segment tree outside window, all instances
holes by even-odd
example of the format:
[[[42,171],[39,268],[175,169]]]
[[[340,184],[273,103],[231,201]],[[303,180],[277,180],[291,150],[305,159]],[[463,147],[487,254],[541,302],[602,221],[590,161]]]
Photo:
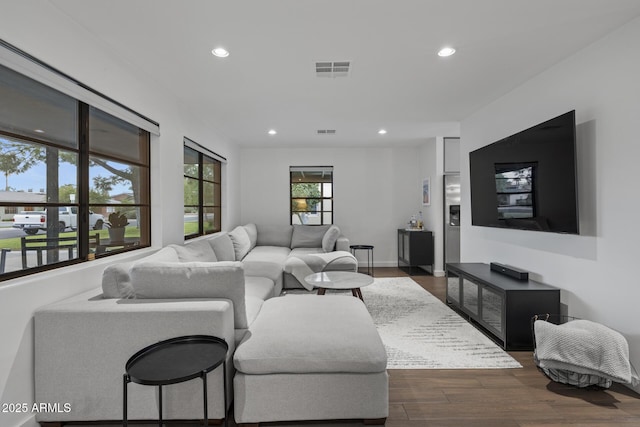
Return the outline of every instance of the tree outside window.
[[[320,225],[333,223],[333,166],[292,166],[290,169],[290,224],[297,224]]]

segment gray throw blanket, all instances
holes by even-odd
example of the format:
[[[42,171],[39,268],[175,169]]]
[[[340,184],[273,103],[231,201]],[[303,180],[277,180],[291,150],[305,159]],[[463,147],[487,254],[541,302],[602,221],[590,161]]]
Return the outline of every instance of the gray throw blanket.
[[[324,271],[331,264],[330,270],[346,270],[344,265],[340,266],[337,260],[349,258],[355,261],[355,257],[351,253],[344,251],[332,251],[334,252],[296,255],[290,255],[285,265],[284,271],[291,274],[308,290],[312,290],[314,288],[305,282],[304,278],[311,274]],[[350,264],[350,271],[354,271],[353,265],[355,264]]]
[[[536,344],[536,354],[541,368],[563,370],[602,377],[617,382],[635,385],[639,383],[638,376],[629,361],[629,350],[627,341],[620,333],[600,324],[585,320],[574,320],[561,325],[557,325],[537,319],[534,324],[534,328]]]

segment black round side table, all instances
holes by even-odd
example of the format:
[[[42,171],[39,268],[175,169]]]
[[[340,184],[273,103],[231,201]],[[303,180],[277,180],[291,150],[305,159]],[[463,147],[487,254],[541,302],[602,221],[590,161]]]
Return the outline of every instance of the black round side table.
[[[351,252],[354,256],[357,250],[367,250],[367,267],[366,274],[367,274],[373,277],[374,276],[373,269],[373,253],[374,245],[350,245]]]
[[[224,425],[227,426],[226,406],[226,391],[227,387],[226,360],[229,345],[222,339],[217,337],[202,335],[196,335],[173,338],[153,344],[141,350],[135,354],[127,361],[123,378],[123,426],[128,426],[127,413],[127,387],[129,382],[145,385],[158,386],[159,426],[162,427],[162,386],[183,382],[199,377],[203,380],[204,424],[208,423],[207,389],[206,374],[222,364],[224,377],[223,402],[225,412]]]

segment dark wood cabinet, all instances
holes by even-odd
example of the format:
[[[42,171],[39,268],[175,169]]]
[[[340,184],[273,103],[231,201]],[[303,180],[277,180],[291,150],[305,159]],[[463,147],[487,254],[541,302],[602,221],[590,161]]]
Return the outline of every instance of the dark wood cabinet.
[[[422,267],[426,266],[430,267],[430,273],[433,274],[434,254],[433,232],[429,231],[398,229],[398,267],[409,267],[410,275],[415,267]]]
[[[489,264],[477,263],[450,263],[445,266],[447,279],[446,298],[447,303],[467,315],[473,321],[497,339],[506,350],[533,350],[533,339],[531,329],[531,318],[536,314],[560,314],[560,289],[532,280],[518,280],[491,270]]]

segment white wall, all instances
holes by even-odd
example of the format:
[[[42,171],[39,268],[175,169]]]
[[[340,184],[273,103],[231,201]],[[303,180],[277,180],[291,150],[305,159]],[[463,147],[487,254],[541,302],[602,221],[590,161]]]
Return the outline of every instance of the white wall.
[[[425,224],[425,228],[433,232],[434,242],[434,275],[440,276],[444,275],[443,258],[444,260],[443,241],[443,223],[444,219],[443,214],[444,193],[443,188],[444,152],[444,137],[430,138],[426,143],[421,146],[418,152],[420,181],[425,178],[429,178],[431,187],[430,196],[430,205],[420,207],[423,212]]]
[[[429,176],[435,179],[435,141],[425,142],[425,147],[327,148],[242,148],[241,153],[242,172],[241,183],[241,223],[254,222],[258,224],[289,224],[289,166],[334,166],[334,221],[353,244],[370,244],[375,246],[374,257],[376,266],[397,266],[397,229],[405,227],[411,215],[422,209],[428,229],[433,226],[437,203],[433,201],[431,207],[423,207],[421,200],[422,178]],[[363,252],[358,254],[363,261],[365,256]]]
[[[152,242],[154,247],[183,241],[183,201],[182,140],[186,136],[228,158],[229,163],[225,170],[226,185],[225,210],[223,214],[223,226],[228,228],[239,215],[238,183],[239,179],[238,149],[216,135],[214,130],[195,118],[185,106],[179,104],[169,90],[155,84],[152,70],[133,69],[118,59],[110,49],[94,39],[92,35],[62,14],[47,1],[37,2],[13,2],[4,6],[0,19],[0,37],[37,58],[125,105],[160,123],[161,136],[152,138]],[[107,259],[0,283],[0,402],[22,402],[29,403],[33,401],[33,313],[38,307],[99,286],[102,271],[108,263],[139,256],[148,249],[128,255],[120,255]],[[0,413],[0,426],[35,425],[32,414]]]
[[[638,261],[640,197],[637,175],[640,153],[638,119],[640,115],[640,59],[637,42],[640,38],[640,18],[635,20],[546,71],[462,122],[461,138],[463,198],[462,213],[462,261],[501,262],[531,271],[536,279],[562,288],[562,302],[568,305],[569,314],[603,323],[623,333],[629,341],[633,364],[640,368],[640,324],[636,317],[640,291],[640,284],[633,268]],[[576,109],[578,128],[578,173],[581,225],[581,236],[574,236],[512,230],[502,230],[471,226],[468,163],[468,152],[565,112]]]

